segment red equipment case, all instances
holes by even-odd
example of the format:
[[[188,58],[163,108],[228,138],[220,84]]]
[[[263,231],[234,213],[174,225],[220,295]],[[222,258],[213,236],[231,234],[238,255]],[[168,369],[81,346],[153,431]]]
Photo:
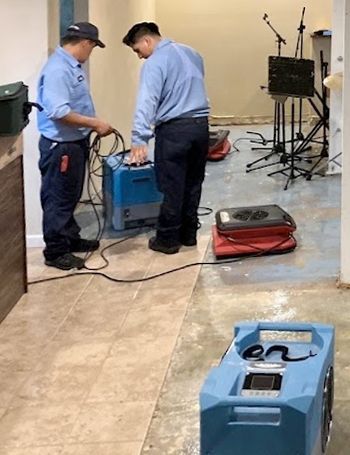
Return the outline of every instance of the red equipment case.
[[[294,250],[297,244],[293,234],[296,229],[296,225],[292,217],[277,205],[260,206],[246,207],[223,209],[216,213],[216,224],[212,229],[214,254],[218,257],[228,257],[254,254],[258,255],[288,252]]]
[[[219,161],[224,159],[229,153],[231,149],[231,144],[228,139],[229,134],[229,130],[220,130],[216,131],[210,131],[209,136],[209,149],[207,159],[210,161]]]

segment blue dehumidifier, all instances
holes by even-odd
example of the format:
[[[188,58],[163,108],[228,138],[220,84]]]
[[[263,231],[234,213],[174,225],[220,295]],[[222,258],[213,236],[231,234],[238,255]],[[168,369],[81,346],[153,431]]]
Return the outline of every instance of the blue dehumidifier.
[[[332,419],[333,395],[334,327],[320,324],[266,323],[254,323],[239,323],[234,330],[235,337],[219,366],[211,371],[202,388],[200,395],[200,455],[318,455],[325,454],[329,438]]]
[[[135,228],[145,226],[151,226],[156,224],[162,199],[162,193],[158,192],[154,169],[151,164],[147,164],[139,166],[132,166],[122,162],[120,157],[112,155],[105,159],[104,163],[103,180],[103,189],[105,213],[107,223],[111,225],[114,229],[119,231],[131,228]]]

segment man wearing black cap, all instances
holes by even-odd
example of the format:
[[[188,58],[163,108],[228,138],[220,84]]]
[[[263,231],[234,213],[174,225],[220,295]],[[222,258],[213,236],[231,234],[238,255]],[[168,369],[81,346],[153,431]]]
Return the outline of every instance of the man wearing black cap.
[[[109,135],[112,131],[111,125],[95,116],[95,112],[85,72],[81,65],[87,61],[93,49],[97,46],[101,48],[106,47],[99,39],[97,27],[87,22],[81,22],[70,26],[62,40],[61,44],[51,56],[41,72],[38,85],[38,103],[43,107],[43,111],[38,113],[38,127],[41,134],[39,143],[40,155],[39,166],[42,178],[41,201],[43,212],[43,231],[45,244],[44,255],[46,265],[66,270],[83,267],[85,261],[71,253],[97,250],[100,242],[80,238],[80,229],[73,215],[82,193],[89,148],[89,133],[94,130],[101,136]]]

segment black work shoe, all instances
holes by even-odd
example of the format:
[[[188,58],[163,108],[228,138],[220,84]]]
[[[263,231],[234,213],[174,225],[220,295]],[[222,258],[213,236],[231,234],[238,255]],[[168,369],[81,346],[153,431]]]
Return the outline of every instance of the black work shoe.
[[[181,237],[181,244],[188,247],[195,246],[197,245],[197,241],[196,236],[190,236],[186,237]]]
[[[84,261],[83,259],[73,255],[70,253],[65,253],[65,254],[54,259],[50,260],[46,259],[44,263],[48,266],[55,267],[62,270],[81,269],[84,267]]]
[[[94,251],[98,249],[101,243],[97,240],[77,239],[79,240],[72,241],[70,251],[73,252],[90,252]]]
[[[166,244],[162,242],[154,236],[155,237],[153,237],[149,239],[149,243],[148,245],[151,250],[164,253],[165,254],[177,254],[180,248],[180,245],[173,245],[171,246]]]

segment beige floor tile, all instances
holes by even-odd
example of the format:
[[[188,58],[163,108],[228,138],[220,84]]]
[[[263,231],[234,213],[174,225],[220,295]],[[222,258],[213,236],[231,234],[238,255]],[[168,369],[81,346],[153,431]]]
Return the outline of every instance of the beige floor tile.
[[[112,342],[98,341],[82,342],[78,343],[61,341],[53,341],[51,344],[46,358],[43,363],[45,365],[50,365],[50,367],[59,368],[67,368],[80,366],[85,367],[89,366],[96,367],[100,365],[106,358],[112,345]]]
[[[30,339],[19,341],[8,339],[0,339],[0,363],[2,371],[17,372],[25,372],[34,368],[43,352],[40,352],[38,348],[40,345],[33,340],[33,344],[30,344]]]
[[[0,420],[5,413],[7,409],[8,408],[0,408]],[[1,402],[2,404],[2,401]]]
[[[63,452],[59,455],[137,455],[141,454],[142,442],[137,442],[114,443],[104,444],[81,444],[71,445],[65,446]]]
[[[27,374],[27,380],[22,386],[12,390],[8,384],[7,400],[11,400],[11,406],[23,406],[41,403],[50,404],[64,402],[81,403],[85,397],[96,379],[104,361],[106,358],[112,346],[112,341],[95,341],[77,343],[64,341],[52,341],[47,348],[45,355],[37,364],[30,375]],[[10,378],[11,370],[9,369],[5,377]]]
[[[43,341],[46,345],[48,340],[53,337],[56,331],[64,320],[78,298],[79,293],[74,293],[68,296],[61,297],[51,296],[50,297],[30,292],[22,297],[20,301],[13,310],[3,322],[0,329],[0,342],[5,339],[10,340],[15,344],[20,343],[42,346]]]
[[[121,442],[137,440],[144,440],[150,421],[154,406],[154,402],[142,402],[116,403],[109,402],[89,404],[84,405],[80,412],[72,433],[70,439],[71,444],[76,442],[85,443],[93,442],[97,443],[108,442]]]
[[[67,272],[63,270],[59,270],[53,267],[46,267],[45,272],[40,278],[44,280],[56,277],[60,279],[55,279],[36,284],[29,287],[29,291],[36,296],[54,297],[64,299],[64,297],[70,296],[75,293],[80,294],[82,291],[92,279],[91,275],[80,272],[78,273],[73,271]]]
[[[42,403],[43,405],[59,403],[82,403],[95,382],[101,367],[87,366],[76,366],[67,368],[63,366],[62,368],[48,367],[50,368],[43,368],[35,372],[25,384],[15,395],[10,406],[22,406]]]
[[[104,253],[109,262],[108,268],[104,269],[105,272],[110,273],[121,278],[134,278],[141,277],[144,275],[153,259],[154,253],[147,248],[147,238],[143,236],[140,236],[114,246]],[[88,261],[88,266],[92,268],[98,265],[104,264],[104,261],[96,254]]]
[[[46,267],[45,264],[41,263],[43,264],[28,264],[27,269],[27,279],[29,283],[33,281],[39,280],[44,272]]]
[[[104,339],[103,340],[115,339],[123,323],[131,305],[132,299],[125,297],[123,299],[117,291],[115,297],[101,298],[92,294],[83,295],[72,310],[67,318],[61,326],[55,338],[56,339],[76,341]]]
[[[79,407],[71,404],[53,406],[31,406],[12,408],[8,409],[6,413],[0,421],[0,435],[1,445],[3,449],[10,447],[18,447],[56,445],[66,442],[68,437],[71,432],[79,411]]]
[[[145,243],[144,247],[135,248],[129,245],[128,249],[121,252],[116,249],[115,250],[107,251],[105,255],[109,263],[108,267],[110,270],[122,272],[126,273],[139,272],[141,273],[145,271],[154,258],[154,253],[147,248]],[[87,264],[90,268],[96,265],[103,265],[104,263],[102,258],[95,254],[89,261]]]
[[[0,455],[61,455],[63,448],[63,446],[45,446],[41,447],[37,447],[15,448],[9,448],[1,449],[0,447]]]
[[[147,277],[180,268],[180,270],[162,276],[143,283],[140,290],[152,290],[156,288],[172,287],[189,289],[193,289],[201,268],[200,264],[188,267],[185,267],[190,264],[202,262],[204,257],[209,237],[203,235],[197,247],[186,248],[182,248],[178,254],[173,255],[155,254],[154,259],[149,268],[147,273]],[[187,268],[181,269],[183,267]]]
[[[100,276],[95,276],[86,288],[80,298],[81,300],[96,301],[107,300],[116,305],[130,307],[130,302],[133,298],[137,289],[137,285],[122,283],[117,283]],[[105,273],[113,277],[118,277],[117,273],[110,272],[108,268]]]
[[[158,289],[173,288],[175,292],[179,294],[180,296],[187,295],[192,292],[195,284],[197,273],[193,273],[186,270],[181,270],[181,271],[164,275],[148,280],[142,282],[138,292],[153,292]],[[153,277],[162,272],[167,271],[171,269],[171,267],[165,267],[156,272],[151,272],[147,275]]]
[[[5,368],[0,366],[0,406],[6,408],[10,404],[19,388],[22,386],[30,374],[29,371],[18,371]],[[0,417],[1,415],[1,407],[0,409]]]
[[[42,248],[27,248],[27,269],[28,281],[34,280],[39,278],[44,271],[46,267],[44,263],[44,259],[42,253]]]
[[[36,286],[25,295],[2,323],[0,329],[0,367],[16,371],[25,371],[33,368],[49,347],[50,341],[76,302],[87,283],[87,278],[73,278],[70,286],[66,287],[61,283],[47,283]]]
[[[129,307],[130,303],[133,299],[139,284],[122,283],[114,282],[99,276],[95,276],[86,288],[80,298],[80,300],[97,301],[108,301],[121,307]],[[106,272],[109,276],[118,278],[118,274],[107,270]]]
[[[186,308],[178,309],[174,304],[167,304],[169,305],[155,306],[148,307],[146,311],[142,308],[138,308],[130,310],[121,329],[120,334],[121,337],[136,337],[141,333],[145,333],[154,338],[170,335],[177,335],[184,319]]]
[[[175,337],[163,337],[153,340],[139,337],[137,338],[123,338],[117,341],[113,347],[110,355],[103,365],[101,372],[87,399],[88,402],[101,401],[112,401],[116,402],[131,401],[156,400],[163,382],[175,343]]]
[[[151,307],[155,307],[162,306],[166,307],[170,305],[179,310],[187,308],[192,294],[192,289],[186,289],[181,288],[179,289],[172,287],[168,288],[163,287],[150,291],[145,290],[140,290],[134,300],[133,303],[132,309],[141,309],[147,310]]]

